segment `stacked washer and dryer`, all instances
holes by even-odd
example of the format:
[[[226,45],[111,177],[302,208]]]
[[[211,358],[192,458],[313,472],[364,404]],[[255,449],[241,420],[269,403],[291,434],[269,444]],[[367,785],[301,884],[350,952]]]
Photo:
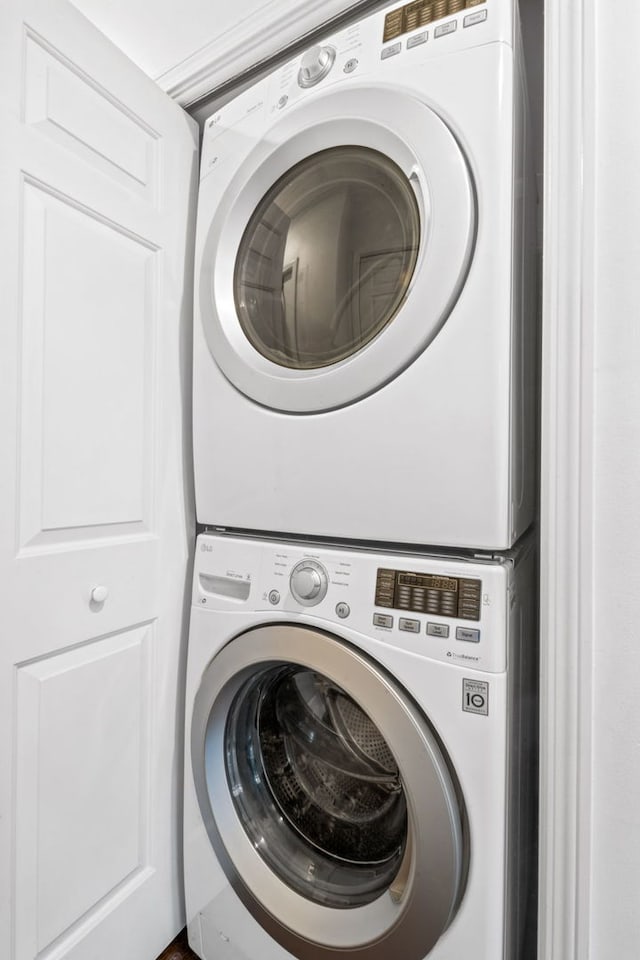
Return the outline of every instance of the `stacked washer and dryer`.
[[[347,25],[239,94],[205,122],[197,225],[194,350],[194,450],[198,535],[187,668],[184,827],[185,892],[190,945],[203,960],[462,960],[522,960],[535,945],[536,723],[536,562],[532,528],[536,499],[536,404],[535,209],[517,0],[419,0],[388,6]]]

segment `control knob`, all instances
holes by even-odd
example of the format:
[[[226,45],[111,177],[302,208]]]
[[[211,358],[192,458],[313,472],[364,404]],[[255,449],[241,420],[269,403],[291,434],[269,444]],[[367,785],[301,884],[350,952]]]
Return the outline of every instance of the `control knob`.
[[[320,82],[330,71],[335,60],[336,52],[333,47],[316,45],[307,51],[302,57],[300,69],[298,75],[298,85],[303,88],[309,88]]]
[[[324,567],[319,562],[311,560],[303,560],[294,566],[290,576],[290,586],[293,597],[301,604],[307,606],[312,606],[321,602],[327,593],[328,583],[328,575]]]

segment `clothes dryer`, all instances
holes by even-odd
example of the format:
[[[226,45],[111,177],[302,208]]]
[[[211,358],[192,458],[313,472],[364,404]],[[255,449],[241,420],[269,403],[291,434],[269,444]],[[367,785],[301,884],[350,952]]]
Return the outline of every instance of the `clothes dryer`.
[[[516,3],[511,0],[466,3],[411,3],[377,12],[331,36],[236,97],[205,122],[196,246],[194,382],[194,432],[197,514],[201,523],[218,527],[337,538],[498,549],[509,548],[532,521],[535,499],[535,364],[534,215],[525,90]],[[451,16],[431,19],[451,7]]]
[[[535,619],[534,560],[531,546],[495,562],[335,549],[321,545],[203,535],[198,538],[187,671],[184,848],[186,903],[190,946],[204,960],[336,960],[347,955],[353,960],[458,960],[469,955],[484,960],[523,960],[527,924],[535,947]]]

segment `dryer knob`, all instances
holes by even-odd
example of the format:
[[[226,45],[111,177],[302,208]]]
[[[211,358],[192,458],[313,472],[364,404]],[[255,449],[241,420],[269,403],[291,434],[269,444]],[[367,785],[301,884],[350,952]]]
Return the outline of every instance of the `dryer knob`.
[[[294,598],[304,605],[310,606],[320,603],[326,594],[328,585],[328,577],[325,570],[319,563],[302,561],[293,568],[290,579],[291,592]]]
[[[316,45],[306,52],[302,58],[300,69],[298,75],[298,83],[300,87],[307,88],[319,83],[330,71],[335,60],[336,52],[334,48],[330,46],[322,46]]]

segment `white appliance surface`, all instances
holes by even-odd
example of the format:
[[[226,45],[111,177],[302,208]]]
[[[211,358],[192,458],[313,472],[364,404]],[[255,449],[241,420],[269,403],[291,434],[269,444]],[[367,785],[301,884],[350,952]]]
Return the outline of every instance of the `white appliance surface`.
[[[187,673],[184,827],[185,892],[190,945],[203,960],[289,960],[293,957],[333,960],[348,950],[351,957],[381,960],[396,955],[406,960],[453,960],[472,955],[487,960],[520,960],[533,896],[535,706],[535,558],[531,544],[498,561],[455,559],[421,553],[376,553],[315,544],[204,534],[197,541]],[[369,821],[354,805],[374,776],[359,778],[364,753],[385,763],[386,797],[406,799],[407,814],[402,861],[385,877],[386,860],[378,850],[377,888],[367,896],[368,876],[357,855],[337,856],[342,820],[355,821],[358,839],[368,838]],[[359,772],[340,801],[341,760],[336,760],[325,726],[290,720],[292,700],[281,695],[280,677],[295,678],[311,705],[340,691],[360,715],[360,727],[382,734],[392,756],[376,753],[364,735],[347,750]],[[321,808],[332,829],[310,836],[305,811]],[[382,836],[394,820],[393,804],[371,828]],[[301,772],[293,793],[278,789],[293,768]],[[319,763],[323,791],[308,789]],[[303,784],[304,803],[289,802]],[[332,856],[317,855],[323,843]]]
[[[519,26],[513,0],[489,0],[439,21],[419,26],[396,4],[349,26],[283,66],[220,109],[205,123],[196,243],[194,362],[194,432],[197,513],[200,523],[223,528],[374,541],[507,550],[532,522],[535,497],[535,379],[534,202]]]

